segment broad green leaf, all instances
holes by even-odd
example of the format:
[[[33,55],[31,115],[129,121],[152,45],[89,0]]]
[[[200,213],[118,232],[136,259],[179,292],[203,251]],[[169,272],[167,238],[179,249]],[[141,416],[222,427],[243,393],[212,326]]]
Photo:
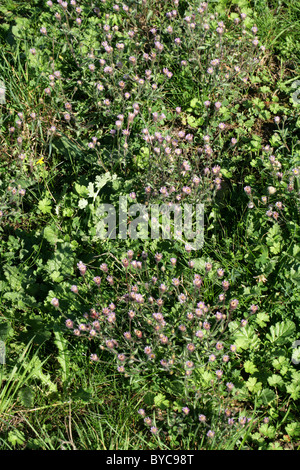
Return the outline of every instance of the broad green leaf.
[[[294,423],[289,423],[285,428],[286,431],[289,436],[294,438],[299,439],[300,437],[300,423],[298,422],[292,422]]]
[[[237,332],[236,332],[234,336],[235,340],[235,343],[238,349],[253,349],[257,347],[260,341],[258,335],[254,332],[254,328],[252,326],[248,325],[247,326],[241,329]]]
[[[292,382],[292,383],[286,386],[286,390],[289,395],[290,395],[293,400],[298,400],[300,397],[300,383],[298,383]]]
[[[269,385],[273,387],[282,387],[284,384],[284,382],[281,376],[282,375],[274,374],[272,376],[268,377],[268,379],[267,380]]]
[[[91,401],[92,397],[92,393],[89,391],[84,390],[81,386],[80,388],[72,393],[72,400],[77,401],[77,400],[81,400],[87,403]]]
[[[255,320],[258,325],[263,328],[264,327],[265,327],[267,323],[270,319],[269,315],[264,312],[259,312],[256,316]]]
[[[265,436],[270,439],[274,439],[276,434],[276,430],[274,426],[267,424],[262,424],[259,428],[259,432]]]
[[[246,385],[246,386],[250,392],[255,393],[257,393],[262,387],[262,383],[257,381],[257,378],[255,377],[251,377],[247,380]]]
[[[230,179],[232,176],[232,172],[226,169],[222,168],[221,171],[221,173],[225,178]]]
[[[98,190],[102,189],[109,181],[115,181],[113,180],[117,179],[117,175],[111,175],[110,172],[107,172],[103,175],[98,175],[96,176],[95,185]]]
[[[294,323],[290,320],[286,320],[282,322],[278,322],[270,327],[270,334],[267,334],[266,337],[270,342],[279,344],[283,344],[287,343],[292,340],[292,336],[295,331],[296,328]]]
[[[80,197],[87,197],[88,193],[88,191],[87,187],[83,185],[79,185],[78,183],[75,183],[75,189],[77,193],[78,193]]]
[[[168,407],[169,405],[169,400],[166,399],[166,396],[160,393],[158,393],[154,398],[154,402],[155,406],[156,406],[163,409]]]
[[[262,398],[263,404],[267,405],[273,401],[276,397],[276,395],[274,391],[270,389],[263,389],[260,395],[261,400]]]
[[[13,332],[13,328],[12,330],[11,326],[9,322],[1,322],[0,325],[0,341],[5,341],[7,337],[11,335]]]
[[[51,245],[55,245],[57,242],[61,241],[58,236],[56,226],[55,228],[52,226],[46,226],[44,230],[44,237]]]
[[[197,98],[193,98],[190,102],[190,106],[193,108],[197,107],[197,106],[201,105],[201,103]]]
[[[35,394],[33,389],[28,386],[24,386],[19,392],[19,397],[22,403],[25,407],[29,408],[33,407],[33,402]]]
[[[244,363],[244,368],[246,372],[250,374],[255,374],[253,373],[258,372],[258,370],[255,364],[252,362],[248,360]]]
[[[51,213],[52,208],[51,201],[49,198],[46,197],[39,201],[38,205],[38,209],[44,214]]]

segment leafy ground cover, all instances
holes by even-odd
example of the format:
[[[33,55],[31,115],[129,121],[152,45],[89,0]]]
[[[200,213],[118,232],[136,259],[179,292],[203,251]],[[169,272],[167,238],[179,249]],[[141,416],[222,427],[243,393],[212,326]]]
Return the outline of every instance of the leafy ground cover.
[[[139,1],[21,1],[5,0],[0,7],[0,232],[0,347],[0,449],[69,449],[262,450],[299,449],[300,347],[300,259],[299,226],[300,125],[299,10],[298,1],[226,0],[204,2],[143,0]],[[162,214],[155,218],[144,211],[155,206],[174,207],[203,207],[204,244],[197,247],[170,221],[169,236],[150,237],[159,225],[166,229]],[[100,237],[102,204],[111,204],[116,210],[116,237]],[[124,207],[140,204],[139,213],[127,211],[123,219]],[[139,237],[130,236],[137,225]]]

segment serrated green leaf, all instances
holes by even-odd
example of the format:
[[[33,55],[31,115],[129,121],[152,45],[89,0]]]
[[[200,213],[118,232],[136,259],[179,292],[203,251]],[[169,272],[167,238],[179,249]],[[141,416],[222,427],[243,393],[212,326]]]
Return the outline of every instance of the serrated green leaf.
[[[251,377],[245,382],[246,386],[250,392],[255,393],[257,393],[262,387],[262,383],[257,381],[257,378],[255,377]]]
[[[269,315],[264,312],[259,312],[256,316],[255,320],[258,325],[263,328],[264,327],[265,327],[267,323],[270,319]]]
[[[273,374],[272,376],[268,377],[268,379],[267,380],[269,385],[273,387],[282,387],[284,384],[284,382],[281,376],[277,374]]]
[[[160,393],[158,393],[154,398],[154,402],[155,406],[156,406],[163,409],[168,407],[169,405],[169,400],[167,400],[165,395]]]
[[[266,337],[270,342],[279,344],[283,344],[287,343],[292,340],[292,336],[295,331],[296,327],[294,323],[290,320],[286,320],[282,322],[278,322],[270,327],[270,334],[267,334]]]
[[[102,189],[107,183],[108,181],[115,180],[117,177],[117,175],[111,175],[110,172],[107,172],[103,175],[97,175],[95,181],[95,185],[98,190]]]
[[[258,370],[255,364],[252,362],[248,360],[244,363],[244,368],[246,372],[250,374],[255,374],[253,373],[258,372]]]
[[[286,388],[287,393],[291,396],[292,399],[296,400],[300,398],[300,384],[299,384],[292,382],[292,383],[287,385]]]
[[[300,423],[298,422],[292,422],[294,423],[289,423],[285,428],[286,431],[289,436],[298,439],[300,436]]]
[[[259,432],[265,436],[270,439],[274,439],[276,434],[276,430],[274,426],[270,425],[265,423],[266,424],[262,424],[259,429]]]
[[[52,208],[51,201],[49,198],[46,197],[39,201],[38,205],[38,209],[44,214],[51,213]]]
[[[252,349],[257,347],[260,341],[259,337],[258,336],[255,332],[253,327],[249,325],[248,325],[237,332],[236,332],[234,336],[235,338],[235,343],[238,349]]]
[[[88,205],[88,201],[85,199],[80,199],[78,203],[78,207],[81,209],[83,209]]]
[[[33,403],[35,394],[33,389],[28,386],[24,387],[19,391],[19,397],[22,403],[25,407],[29,408],[33,407]]]

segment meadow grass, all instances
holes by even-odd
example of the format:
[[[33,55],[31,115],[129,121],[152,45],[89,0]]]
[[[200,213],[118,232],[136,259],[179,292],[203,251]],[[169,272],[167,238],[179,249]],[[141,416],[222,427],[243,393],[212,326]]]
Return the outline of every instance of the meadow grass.
[[[299,219],[300,127],[298,90],[300,86],[299,47],[300,11],[298,1],[224,0],[207,2],[142,0],[137,2],[21,1],[5,0],[0,7],[0,303],[0,449],[45,450],[247,450],[299,449],[300,428],[299,423],[300,375],[299,367],[300,269]],[[101,204],[113,204],[120,213],[119,197],[148,209],[153,204],[204,204],[204,246],[194,251],[188,239],[171,227],[172,238],[99,238]],[[125,234],[130,235],[136,212],[125,220]]]

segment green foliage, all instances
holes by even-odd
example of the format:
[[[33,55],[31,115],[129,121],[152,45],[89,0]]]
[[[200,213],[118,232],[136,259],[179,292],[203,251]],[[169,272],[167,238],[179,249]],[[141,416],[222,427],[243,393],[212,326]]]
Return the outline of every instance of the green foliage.
[[[119,5],[109,0],[96,6],[87,1],[67,3],[5,0],[0,7],[0,315],[0,447],[14,449],[265,449],[297,448],[300,392],[299,359],[300,278],[299,195],[300,186],[299,111],[299,8],[296,1],[282,2],[227,0],[207,3],[146,1]],[[171,238],[150,238],[155,221],[149,217],[148,238],[129,238],[135,222],[141,228],[143,221],[128,213],[125,218],[126,239],[118,236],[121,224],[120,196],[126,197],[127,205],[144,204],[148,211],[154,204],[204,204],[204,246],[191,251],[186,233],[176,233],[176,223],[170,221]],[[112,204],[116,209],[116,239],[101,239],[100,204]]]

